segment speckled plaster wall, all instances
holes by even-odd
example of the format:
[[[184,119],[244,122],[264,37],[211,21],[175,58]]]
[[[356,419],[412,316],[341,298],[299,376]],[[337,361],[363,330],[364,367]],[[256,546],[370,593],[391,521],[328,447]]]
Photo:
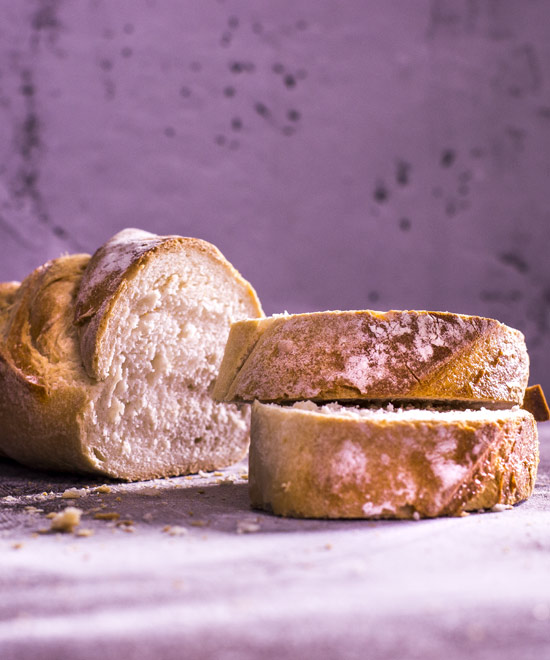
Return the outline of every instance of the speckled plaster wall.
[[[201,237],[214,242],[256,286],[268,312],[345,308],[430,308],[494,316],[525,331],[531,353],[533,380],[549,384],[550,267],[547,256],[550,234],[550,3],[540,0],[109,0],[0,0],[0,279],[21,278],[32,268],[64,251],[90,251],[125,225]]]

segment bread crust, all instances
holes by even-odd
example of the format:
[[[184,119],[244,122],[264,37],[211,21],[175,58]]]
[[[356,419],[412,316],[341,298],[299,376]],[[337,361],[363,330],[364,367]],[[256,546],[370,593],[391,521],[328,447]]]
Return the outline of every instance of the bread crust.
[[[80,362],[77,347],[77,335],[72,323],[72,309],[82,274],[89,260],[89,255],[73,255],[48,262],[31,273],[17,289],[11,304],[0,311],[0,447],[5,454],[25,464],[35,467],[64,470],[89,471],[94,467],[82,447],[78,418],[88,399],[87,391],[91,383]]]
[[[99,461],[86,439],[84,412],[108,373],[112,352],[106,333],[118,298],[139,269],[144,268],[162,252],[200,253],[208,255],[208,265],[214,260],[235,284],[235,290],[251,313],[263,314],[260,303],[253,289],[224,258],[214,246],[201,240],[174,236],[158,236],[137,230],[127,230],[115,236],[93,255],[73,255],[50,261],[30,274],[20,286],[6,286],[0,290],[0,299],[7,303],[0,307],[0,451],[31,467],[70,471],[91,472],[132,480],[166,476],[221,466],[213,456],[194,465],[167,464],[160,468],[150,464],[132,465],[131,459],[116,469],[107,468]],[[247,445],[244,421],[242,437],[236,450],[242,457]]]
[[[324,414],[296,408],[256,402],[253,406],[249,460],[249,487],[252,506],[284,516],[322,518],[410,518],[460,515],[464,511],[520,502],[532,494],[538,462],[537,428],[533,416],[525,410],[503,411],[468,411],[445,413],[416,411],[411,415],[396,413],[366,417],[350,414]]]
[[[474,406],[510,407],[522,403],[528,378],[529,362],[523,334],[493,319],[442,312],[400,311],[380,312],[365,310],[344,312],[323,312],[272,317],[264,319],[240,321],[232,326],[220,372],[213,394],[219,401],[239,401],[290,402],[300,400],[328,401],[379,400],[438,400]]]

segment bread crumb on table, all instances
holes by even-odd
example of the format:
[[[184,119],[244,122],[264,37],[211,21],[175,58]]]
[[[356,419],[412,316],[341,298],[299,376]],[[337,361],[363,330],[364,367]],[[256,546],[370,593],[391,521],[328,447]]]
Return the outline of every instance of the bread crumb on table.
[[[94,530],[89,528],[83,528],[79,529],[74,532],[75,536],[80,537],[89,537],[93,535],[94,534]]]
[[[171,536],[180,536],[188,534],[188,529],[184,527],[175,525],[176,526],[167,525],[161,530]]]
[[[94,519],[99,520],[110,521],[114,521],[119,520],[120,516],[120,514],[116,512],[99,512],[94,514]]]
[[[106,494],[111,493],[111,487],[106,484],[102,484],[104,485],[99,486],[94,489],[94,492]]]
[[[67,489],[62,493],[61,497],[65,499],[77,499],[87,494],[87,489],[80,489],[70,488],[72,489]]]
[[[80,523],[82,512],[82,510],[75,507],[68,507],[55,515],[51,520],[50,530],[62,532],[72,532]]]
[[[221,478],[217,478],[217,484],[220,485],[230,485],[234,483],[237,478],[235,475],[228,474]]]

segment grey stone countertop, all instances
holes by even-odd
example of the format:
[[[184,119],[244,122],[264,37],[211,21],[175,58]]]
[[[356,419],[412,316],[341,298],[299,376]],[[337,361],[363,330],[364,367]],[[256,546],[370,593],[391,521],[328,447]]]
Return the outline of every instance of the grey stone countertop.
[[[249,510],[245,462],[219,473],[130,484],[105,482],[29,470],[9,461],[0,461],[0,659],[35,660],[212,658],[230,660],[261,658],[453,659],[457,658],[542,659],[550,657],[550,425],[540,425],[541,459],[536,489],[531,499],[513,509],[454,518],[414,521],[323,521],[283,519]],[[84,511],[80,524],[73,533],[45,533],[52,521],[46,514],[60,511],[71,505]]]

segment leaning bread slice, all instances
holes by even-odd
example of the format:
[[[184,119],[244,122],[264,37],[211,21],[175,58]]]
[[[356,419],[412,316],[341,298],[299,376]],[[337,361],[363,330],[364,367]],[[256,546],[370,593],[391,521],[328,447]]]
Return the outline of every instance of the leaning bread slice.
[[[33,467],[91,472],[131,480],[186,473],[228,465],[244,456],[248,443],[248,410],[213,402],[209,393],[218,372],[231,321],[263,314],[254,290],[211,244],[196,239],[155,235],[133,229],[120,232],[94,254],[61,257],[37,269],[9,294],[14,298],[0,312],[0,448],[12,458]]]
[[[249,477],[250,498],[253,506],[284,516],[320,518],[410,518],[458,515],[464,511],[520,502],[532,494],[538,463],[538,445],[536,424],[531,413],[518,409],[499,411],[449,411],[352,408],[331,404],[321,407],[311,402],[297,403],[292,407],[255,402],[252,413]]]
[[[487,406],[505,408],[522,403],[528,378],[529,362],[524,338],[521,332],[492,319],[443,312],[403,311],[376,312],[366,311],[324,312],[280,316],[239,322],[232,327],[213,396],[222,401],[245,401],[288,402],[300,400],[328,401],[333,400],[391,400],[398,401],[437,400],[470,407]]]

